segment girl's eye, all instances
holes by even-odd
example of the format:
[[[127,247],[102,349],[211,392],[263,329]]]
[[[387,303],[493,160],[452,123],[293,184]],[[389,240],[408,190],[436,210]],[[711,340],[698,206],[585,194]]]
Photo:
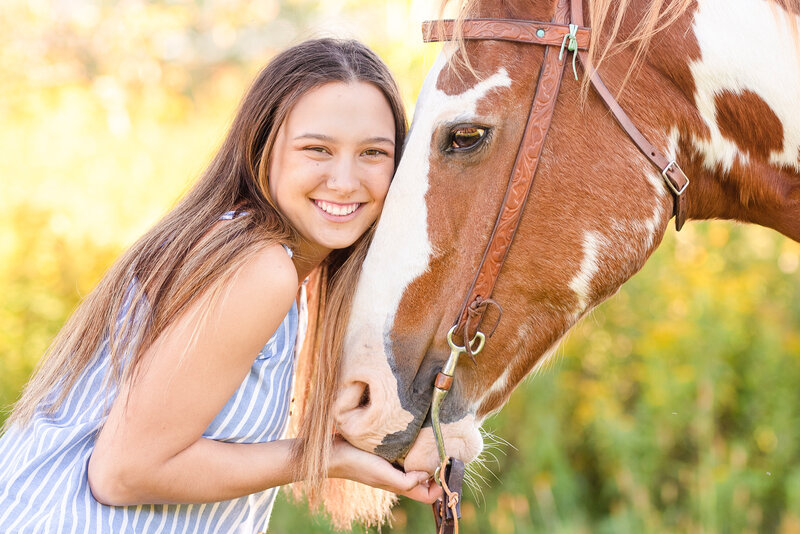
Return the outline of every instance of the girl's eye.
[[[318,153],[325,154],[329,153],[329,152],[325,147],[319,146],[308,146],[310,147],[305,147],[304,150]]]
[[[475,126],[462,126],[451,129],[449,140],[449,149],[456,151],[467,151],[476,148],[486,138],[487,129]]]
[[[364,155],[373,157],[378,156],[387,155],[387,152],[384,151],[379,149],[368,149],[363,152]]]

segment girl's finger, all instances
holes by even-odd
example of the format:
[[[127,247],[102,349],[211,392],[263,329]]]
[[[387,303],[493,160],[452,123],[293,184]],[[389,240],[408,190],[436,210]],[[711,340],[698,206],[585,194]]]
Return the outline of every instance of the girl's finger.
[[[433,483],[428,486],[424,484],[420,484],[409,491],[401,493],[403,495],[414,500],[428,504],[431,504],[441,497],[442,493],[442,488]]]
[[[400,470],[395,472],[402,474],[403,478],[403,483],[401,488],[398,488],[402,491],[409,491],[415,488],[419,485],[426,485],[425,482],[429,479],[429,475],[424,472],[416,472],[402,473]]]

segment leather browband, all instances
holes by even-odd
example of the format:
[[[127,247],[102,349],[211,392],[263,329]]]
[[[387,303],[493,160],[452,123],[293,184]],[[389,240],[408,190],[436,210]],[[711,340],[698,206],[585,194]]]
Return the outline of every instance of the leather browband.
[[[575,51],[597,92],[622,127],[640,150],[659,170],[674,198],[674,215],[676,219],[676,229],[680,230],[686,219],[684,191],[690,182],[677,164],[667,158],[646,139],[622,109],[592,66],[587,53],[591,30],[583,26],[582,0],[558,0],[553,23],[501,19],[464,19],[460,37],[467,40],[501,40],[545,45],[545,52],[537,87],[528,120],[495,226],[475,277],[457,318],[455,334],[471,339],[478,328],[519,224],[535,174],[546,136],[549,129],[564,70],[563,58],[551,47],[563,47],[565,40],[572,33]],[[454,20],[424,21],[422,29],[425,42],[454,40]],[[463,332],[468,322],[475,332]],[[570,19],[575,26],[571,32]]]
[[[463,21],[462,30],[463,38],[471,40],[497,40],[554,46],[561,46],[564,41],[564,37],[570,34],[569,24],[560,24],[552,22],[524,21],[509,19],[467,19]],[[444,20],[440,21],[426,21],[422,23],[423,41],[428,42],[450,41],[454,39],[454,29],[455,25],[453,20]],[[587,28],[579,27],[576,32],[577,44],[578,48],[588,50],[591,31]]]

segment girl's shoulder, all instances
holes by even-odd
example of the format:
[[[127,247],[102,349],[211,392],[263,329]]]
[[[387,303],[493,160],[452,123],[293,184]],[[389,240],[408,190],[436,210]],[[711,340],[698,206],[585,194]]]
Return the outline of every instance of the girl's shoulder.
[[[284,294],[290,300],[294,299],[299,283],[297,271],[291,257],[291,252],[283,245],[279,243],[270,243],[256,249],[249,260],[245,262],[236,278],[248,285],[252,286],[253,291],[257,293],[268,292],[277,296]]]
[[[275,240],[256,242],[241,233],[224,230],[235,220],[247,218],[250,214],[246,209],[238,209],[234,211],[229,211],[221,215],[203,238],[206,242],[213,241],[217,244],[231,240],[243,238],[250,241],[238,254],[242,254],[233,271],[229,271],[229,276],[224,276],[217,287],[229,296],[236,295],[244,307],[248,307],[257,302],[267,301],[281,309],[287,303],[287,309],[294,300],[298,290],[299,280],[296,268],[292,259],[291,249]]]

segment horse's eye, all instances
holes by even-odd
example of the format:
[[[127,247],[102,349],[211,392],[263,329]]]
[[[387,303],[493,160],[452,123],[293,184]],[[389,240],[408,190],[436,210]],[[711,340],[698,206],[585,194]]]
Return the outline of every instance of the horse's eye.
[[[472,126],[456,127],[451,131],[450,136],[449,148],[452,150],[460,151],[473,149],[479,145],[479,144],[485,137],[487,130],[484,128]]]

